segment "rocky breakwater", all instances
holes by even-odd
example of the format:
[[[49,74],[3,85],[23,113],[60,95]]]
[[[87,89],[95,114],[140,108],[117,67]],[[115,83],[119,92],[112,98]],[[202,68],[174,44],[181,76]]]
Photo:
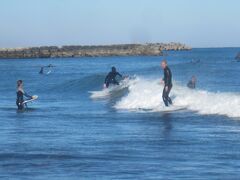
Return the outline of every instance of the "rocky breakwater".
[[[159,56],[163,55],[162,51],[177,50],[188,50],[192,49],[185,45],[178,43],[171,43],[167,44],[159,43],[152,44],[130,44],[116,45],[94,46],[64,46],[60,47],[56,46],[43,46],[39,47],[21,48],[6,48],[0,49],[0,59],[5,59],[26,58],[49,58],[72,57],[90,57],[113,56]]]

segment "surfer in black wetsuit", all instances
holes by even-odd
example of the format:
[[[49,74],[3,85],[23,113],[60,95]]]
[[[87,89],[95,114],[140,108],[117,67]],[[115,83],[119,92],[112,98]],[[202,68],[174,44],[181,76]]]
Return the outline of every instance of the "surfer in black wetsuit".
[[[40,72],[39,70],[39,74],[43,74],[44,72],[44,67],[41,67]]]
[[[196,87],[196,77],[194,76],[192,76],[191,80],[188,82],[187,87],[191,89],[195,89]]]
[[[23,105],[24,100],[24,96],[28,98],[32,99],[32,96],[28,95],[25,91],[24,93],[23,86],[23,82],[22,80],[18,80],[17,83],[17,95],[16,104],[18,108],[18,110],[23,110],[24,108],[24,103]]]
[[[171,71],[168,66],[166,60],[164,60],[161,62],[161,66],[164,71],[164,78],[162,80],[164,84],[164,88],[163,91],[162,96],[165,106],[169,106],[169,103],[171,106],[172,102],[172,101],[170,97],[169,98],[169,94],[172,88],[172,75]]]
[[[108,74],[105,79],[105,82],[104,87],[108,88],[110,84],[117,85],[119,85],[119,83],[116,79],[117,76],[124,77],[118,72],[117,71],[115,67],[112,67],[112,71],[108,73]]]

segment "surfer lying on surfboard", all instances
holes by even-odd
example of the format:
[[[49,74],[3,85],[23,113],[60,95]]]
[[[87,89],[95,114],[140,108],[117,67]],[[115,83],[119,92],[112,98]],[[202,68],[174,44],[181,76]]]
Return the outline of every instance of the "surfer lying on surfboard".
[[[49,66],[42,66],[39,72],[39,74],[44,74],[44,69],[47,68],[50,70],[45,74],[49,74],[51,72],[50,68],[56,67],[51,64],[47,65]]]
[[[25,92],[24,91],[23,86],[23,82],[22,80],[18,80],[17,83],[17,97],[16,104],[18,108],[18,110],[23,110],[24,108],[24,96],[30,99],[33,99],[34,97],[29,95]]]
[[[104,88],[108,88],[110,84],[117,85],[119,85],[119,83],[116,79],[117,76],[120,76],[122,78],[123,76],[118,72],[117,71],[115,67],[112,67],[112,71],[108,73],[108,74],[105,79]]]

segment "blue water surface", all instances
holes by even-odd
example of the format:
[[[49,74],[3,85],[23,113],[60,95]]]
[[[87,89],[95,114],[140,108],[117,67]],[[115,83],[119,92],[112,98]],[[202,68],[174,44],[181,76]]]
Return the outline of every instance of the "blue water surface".
[[[190,111],[166,113],[146,113],[127,111],[120,111],[113,107],[122,97],[117,97],[100,100],[94,100],[89,97],[89,91],[101,90],[105,76],[112,66],[116,66],[122,74],[152,79],[162,78],[162,71],[159,65],[161,60],[165,58],[168,60],[173,73],[174,80],[184,86],[193,74],[198,78],[198,88],[210,92],[225,92],[238,93],[240,89],[240,82],[239,78],[240,64],[234,60],[235,55],[239,52],[240,48],[220,48],[218,49],[195,49],[191,51],[169,52],[167,57],[114,57],[80,58],[40,59],[22,59],[0,60],[0,98],[1,102],[0,109],[0,178],[5,179],[237,179],[240,175],[240,118],[233,118],[225,116],[207,114],[203,115]],[[24,80],[24,88],[30,94],[37,94],[40,98],[30,105],[23,113],[16,110],[16,82],[19,78]],[[55,64],[50,75],[38,75],[41,65]],[[231,101],[231,98],[225,100]]]

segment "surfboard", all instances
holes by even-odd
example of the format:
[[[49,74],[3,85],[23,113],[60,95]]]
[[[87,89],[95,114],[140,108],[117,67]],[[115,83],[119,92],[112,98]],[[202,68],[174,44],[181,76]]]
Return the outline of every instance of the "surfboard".
[[[53,71],[50,70],[45,74],[48,75]]]
[[[117,93],[122,91],[123,90],[128,87],[128,84],[124,83],[121,82],[120,85],[113,85],[108,88],[105,88],[99,91],[87,91],[91,94],[90,96],[91,98],[96,99],[106,98]]]
[[[172,105],[174,106],[164,107],[159,107],[151,109],[146,109],[142,108],[138,109],[145,112],[157,112],[168,113],[173,112],[182,111],[187,109],[187,106],[176,106]]]
[[[23,102],[23,104],[26,104],[34,101],[39,98],[37,97],[39,96],[35,95],[31,97],[33,98],[32,99],[28,99]]]
[[[167,107],[162,108],[158,108],[154,111],[161,112],[167,112],[165,113],[170,112],[182,111],[187,109],[187,106],[173,106],[175,105]]]
[[[104,98],[109,96],[110,95],[110,91],[108,89],[104,89],[101,91],[90,91],[88,92],[92,95],[89,97],[93,98],[97,98],[95,99],[100,98]]]

